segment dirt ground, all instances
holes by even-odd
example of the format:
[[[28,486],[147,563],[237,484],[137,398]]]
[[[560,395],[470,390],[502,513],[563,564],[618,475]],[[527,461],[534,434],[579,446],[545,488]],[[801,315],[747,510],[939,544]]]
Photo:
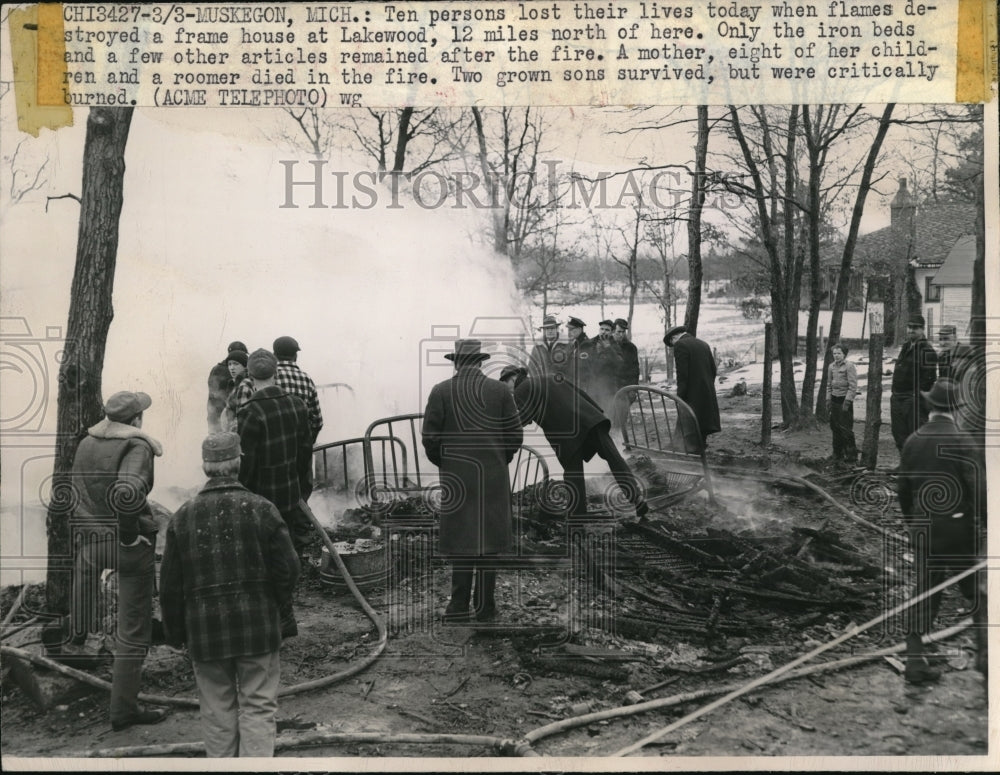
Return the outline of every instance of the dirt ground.
[[[498,584],[499,620],[486,626],[445,626],[436,619],[448,598],[449,570],[442,562],[414,568],[397,585],[368,589],[368,601],[389,620],[387,651],[370,668],[334,686],[283,697],[279,704],[279,741],[293,741],[326,732],[369,732],[385,737],[378,743],[319,744],[280,749],[278,757],[487,757],[501,754],[492,745],[405,744],[392,739],[404,733],[483,735],[514,743],[532,730],[572,716],[625,706],[631,689],[650,699],[717,691],[668,708],[589,723],[537,740],[532,749],[544,756],[598,756],[611,754],[712,701],[723,688],[744,684],[871,619],[907,596],[906,564],[875,531],[851,520],[806,489],[726,476],[728,465],[809,477],[865,519],[897,531],[901,528],[891,475],[847,473],[828,466],[829,429],[774,434],[769,449],[758,446],[760,397],[721,397],[724,432],[712,438],[710,458],[719,506],[710,505],[703,492],[650,515],[666,537],[655,553],[644,557],[639,535],[627,520],[613,528],[631,554],[617,554],[615,576],[628,586],[580,585],[579,568],[531,568],[501,573]],[[686,725],[639,752],[641,756],[987,756],[988,710],[983,679],[973,666],[974,640],[968,629],[938,646],[943,676],[932,688],[907,688],[896,668],[884,658],[755,690]],[[48,710],[40,710],[8,676],[2,685],[3,756],[74,756],[131,746],[199,742],[200,724],[196,709],[175,709],[161,725],[111,732],[105,692],[90,688]],[[347,592],[335,589],[315,565],[306,570],[296,600],[300,634],[282,644],[282,685],[290,686],[338,672],[369,655],[379,638],[374,627]],[[185,655],[156,644],[145,664],[144,692],[194,698],[194,680]],[[778,552],[804,560],[799,588],[794,573],[763,596],[731,584],[756,578],[747,567]],[[900,642],[899,621],[860,634],[807,664],[840,659]],[[936,628],[941,630],[966,618],[965,600],[949,591]],[[558,538],[535,531],[524,537],[542,551],[567,554]],[[878,466],[895,466],[895,451],[885,426]],[[818,546],[831,546],[855,559],[834,562],[818,553]],[[720,555],[728,568],[746,562],[740,574],[718,571]],[[637,469],[654,473],[659,464],[635,459]],[[739,559],[724,555],[730,546],[741,546]],[[5,613],[14,595],[3,597]]]

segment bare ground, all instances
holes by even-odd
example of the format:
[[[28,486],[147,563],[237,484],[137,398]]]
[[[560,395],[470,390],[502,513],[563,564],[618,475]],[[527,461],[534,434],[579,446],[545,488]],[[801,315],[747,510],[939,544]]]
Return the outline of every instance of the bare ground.
[[[806,594],[786,580],[769,590],[793,590],[810,600],[797,602],[697,586],[715,571],[694,570],[698,557],[676,555],[651,568],[640,555],[633,568],[618,562],[617,575],[632,586],[580,596],[564,571],[534,570],[501,574],[497,594],[502,610],[498,623],[479,627],[445,627],[435,620],[448,598],[448,568],[438,563],[394,589],[370,589],[369,600],[394,625],[385,654],[366,671],[332,687],[282,698],[279,707],[280,740],[322,732],[374,732],[385,741],[290,748],[277,753],[280,757],[375,756],[496,756],[491,746],[417,745],[392,740],[402,733],[485,735],[516,742],[531,730],[580,713],[622,707],[628,693],[671,679],[671,684],[644,694],[647,700],[748,682],[874,617],[906,595],[907,586],[880,537],[806,491],[725,477],[725,466],[736,465],[811,477],[863,517],[895,530],[900,528],[890,477],[846,475],[827,466],[829,431],[822,428],[785,434],[775,430],[769,449],[758,446],[760,398],[751,396],[722,399],[724,430],[711,443],[720,507],[715,509],[700,495],[654,514],[670,535],[712,554],[726,537],[794,555],[810,530],[825,530],[862,561],[833,563],[808,546],[800,554],[829,576],[830,584]],[[685,726],[642,751],[642,756],[986,756],[988,714],[983,679],[973,666],[973,637],[966,631],[940,645],[941,681],[932,688],[910,689],[886,659],[756,690]],[[48,757],[142,745],[199,742],[198,711],[174,709],[164,724],[113,732],[107,720],[107,695],[96,688],[45,711],[36,707],[9,677],[3,682],[3,756]],[[296,600],[301,634],[282,645],[283,686],[336,673],[370,653],[378,637],[373,626],[350,596],[325,584],[315,566],[306,573]],[[711,701],[710,696],[673,707],[587,724],[538,741],[533,750],[547,756],[607,756]],[[146,663],[144,692],[194,697],[194,681],[185,655],[155,645]],[[813,661],[828,661],[900,641],[891,623],[862,634]],[[964,618],[963,599],[949,592],[937,625],[941,629]],[[895,452],[885,427],[879,466],[895,466]],[[751,587],[759,578],[748,572],[735,578]],[[859,590],[855,597],[834,594],[845,587]],[[3,611],[8,610],[15,591],[6,590]],[[539,546],[557,545],[533,534]]]

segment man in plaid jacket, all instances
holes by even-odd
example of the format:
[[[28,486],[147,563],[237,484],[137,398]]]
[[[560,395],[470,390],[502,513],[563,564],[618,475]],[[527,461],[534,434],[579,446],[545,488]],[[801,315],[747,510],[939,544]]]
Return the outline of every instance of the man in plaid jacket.
[[[202,446],[203,468],[209,480],[199,494],[176,512],[168,527],[160,580],[160,600],[167,643],[176,647],[186,644],[195,670],[207,757],[272,756],[276,731],[275,716],[280,673],[279,652],[281,641],[279,608],[290,599],[301,568],[286,527],[273,503],[249,492],[235,479],[240,467],[240,439],[235,433],[215,433],[206,438]]]
[[[296,340],[289,336],[283,336],[276,339],[273,344],[273,350],[278,361],[275,383],[289,394],[300,397],[307,408],[311,433],[311,442],[314,444],[323,425],[323,421],[315,383],[297,364],[297,354],[300,348]]]
[[[249,490],[270,500],[278,509],[287,524],[295,546],[301,552],[312,534],[312,524],[299,507],[299,501],[307,498],[311,492],[312,441],[306,407],[299,398],[288,394],[275,383],[277,360],[270,351],[259,349],[248,358],[248,370],[255,382],[256,390],[248,402],[238,411],[237,420],[243,455],[239,476],[240,482]]]

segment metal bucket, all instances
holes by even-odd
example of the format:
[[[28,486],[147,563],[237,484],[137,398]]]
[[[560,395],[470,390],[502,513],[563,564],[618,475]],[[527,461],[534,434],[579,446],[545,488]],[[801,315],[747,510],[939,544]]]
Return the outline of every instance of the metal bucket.
[[[385,583],[387,578],[386,550],[384,544],[368,548],[374,541],[368,541],[360,546],[356,543],[340,542],[334,545],[353,581],[359,589],[368,589]],[[327,548],[323,547],[321,552],[320,577],[322,582],[339,591],[347,590],[347,585],[340,573]]]

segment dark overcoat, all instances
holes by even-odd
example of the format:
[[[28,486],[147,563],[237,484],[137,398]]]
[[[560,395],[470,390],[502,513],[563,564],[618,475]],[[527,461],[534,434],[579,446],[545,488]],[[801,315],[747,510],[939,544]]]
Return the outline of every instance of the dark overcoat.
[[[535,343],[530,355],[528,370],[534,375],[552,375],[557,373],[565,374],[569,365],[568,361],[567,344],[561,340],[550,343],[542,340]]]
[[[976,553],[976,536],[985,527],[986,499],[986,471],[982,451],[968,434],[960,430],[950,416],[936,415],[907,438],[902,450],[898,483],[898,495],[904,518],[912,528],[914,522],[924,522],[930,531],[929,551],[933,555],[971,555]]]
[[[584,443],[593,429],[600,426],[608,430],[611,424],[597,403],[588,395],[567,380],[551,377],[525,379],[515,390],[514,397],[523,423],[537,422],[562,466],[582,454],[584,460],[592,459],[595,447]]]
[[[673,346],[677,381],[677,395],[690,406],[696,417],[703,437],[721,431],[721,423],[715,385],[717,370],[716,362],[710,346],[705,342],[689,334],[685,334],[675,341]]]
[[[160,599],[167,642],[176,646],[186,642],[192,660],[210,661],[275,652],[281,645],[279,606],[290,601],[301,568],[287,527],[272,502],[251,493],[232,477],[211,478],[198,495],[180,507],[169,523],[161,568]]]
[[[513,544],[512,511],[508,465],[522,444],[523,433],[513,399],[505,385],[484,375],[478,366],[460,366],[453,377],[434,386],[429,396],[423,419],[422,442],[429,460],[439,468],[443,491],[440,517],[439,550],[446,555],[476,556],[509,552]]]
[[[619,376],[618,389],[627,385],[638,384],[640,377],[640,364],[637,346],[626,339],[618,343],[622,352],[623,360]]]

